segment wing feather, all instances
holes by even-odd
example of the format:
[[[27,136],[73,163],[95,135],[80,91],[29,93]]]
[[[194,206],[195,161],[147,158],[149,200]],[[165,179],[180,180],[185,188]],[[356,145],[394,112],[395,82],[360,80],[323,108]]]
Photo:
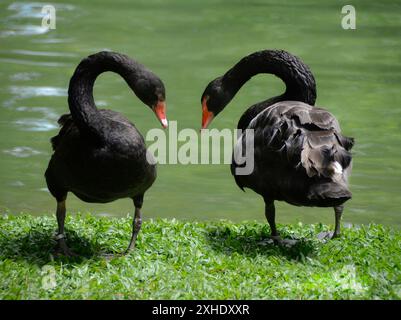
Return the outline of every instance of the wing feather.
[[[321,108],[311,106],[302,102],[292,101],[283,101],[270,106],[259,114],[250,122],[249,129],[255,129],[259,131],[255,133],[255,150],[257,145],[263,149],[262,154],[268,157],[273,157],[273,150],[278,156],[278,158],[295,168],[305,170],[309,177],[319,176],[326,177],[331,177],[338,171],[335,162],[339,163],[344,171],[351,163],[351,156],[350,151],[353,145],[353,139],[341,135],[341,130],[338,122],[334,116],[329,112]]]

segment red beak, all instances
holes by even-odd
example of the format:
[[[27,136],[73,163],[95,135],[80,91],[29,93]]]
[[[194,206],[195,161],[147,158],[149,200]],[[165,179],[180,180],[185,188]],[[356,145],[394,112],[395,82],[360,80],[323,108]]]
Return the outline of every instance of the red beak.
[[[168,124],[168,122],[166,118],[166,105],[165,101],[159,101],[155,107],[153,107],[153,110],[160,122],[163,127],[163,128],[167,128]]]
[[[213,120],[214,116],[213,112],[210,112],[207,107],[207,98],[204,98],[202,102],[202,113],[203,111],[202,118],[202,129],[206,129],[212,120]]]

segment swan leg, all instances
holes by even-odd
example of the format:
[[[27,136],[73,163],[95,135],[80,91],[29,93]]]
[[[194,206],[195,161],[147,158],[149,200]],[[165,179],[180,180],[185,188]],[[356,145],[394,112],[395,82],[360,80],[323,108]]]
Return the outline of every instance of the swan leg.
[[[298,240],[292,239],[283,239],[281,238],[279,233],[277,230],[275,222],[275,210],[274,201],[268,200],[265,199],[265,215],[269,224],[271,230],[271,234],[270,238],[274,241],[274,243],[288,247],[290,247],[298,243]]]
[[[335,229],[333,234],[332,237],[333,238],[340,236],[341,220],[342,214],[344,209],[344,205],[334,206],[335,216]]]
[[[279,234],[276,228],[275,219],[275,210],[274,201],[268,200],[265,199],[265,215],[270,227],[271,231],[271,236],[273,239],[279,237]]]
[[[340,236],[341,223],[341,219],[344,208],[344,205],[334,206],[335,218],[335,227],[334,232],[322,232],[318,234],[318,238],[319,240],[328,239],[332,239]]]
[[[71,251],[67,245],[66,241],[66,237],[64,231],[64,226],[66,214],[65,197],[62,201],[57,201],[57,208],[56,213],[58,225],[58,233],[55,238],[57,240],[58,246],[57,251],[66,256],[76,256],[76,254],[72,251]]]
[[[125,254],[127,254],[136,247],[135,246],[135,245],[138,234],[141,228],[142,222],[142,217],[141,210],[143,202],[143,195],[134,198],[135,212],[134,218],[133,221],[133,225],[132,236],[128,247],[126,251],[125,250]]]

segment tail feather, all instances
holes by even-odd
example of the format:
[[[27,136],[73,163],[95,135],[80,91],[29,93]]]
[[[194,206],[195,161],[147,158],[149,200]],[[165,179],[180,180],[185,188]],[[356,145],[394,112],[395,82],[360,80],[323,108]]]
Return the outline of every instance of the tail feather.
[[[328,182],[324,183],[318,183],[311,186],[307,196],[310,201],[315,203],[319,206],[328,206],[326,207],[336,206],[342,204],[348,200],[352,198],[352,194],[349,190],[346,185],[342,183],[332,182]]]
[[[50,140],[53,150],[56,150],[60,142],[60,140],[66,133],[69,129],[70,128],[70,124],[73,122],[71,114],[63,114],[58,120],[58,124],[60,125],[61,129],[59,133],[55,136],[50,139]]]
[[[337,162],[345,169],[349,167],[352,159],[352,156],[350,152],[345,149],[339,149],[338,152],[336,152],[334,156],[334,160]]]
[[[326,132],[322,133],[318,132],[309,132],[306,136],[305,142],[304,142],[301,154],[301,162],[309,177],[317,176],[318,177],[330,178],[334,181],[338,181],[341,177],[344,170],[350,166],[352,158],[351,153],[344,147],[342,143],[348,148],[351,148],[350,143],[354,140],[342,136],[338,134],[333,135],[333,132]]]
[[[350,151],[354,145],[355,142],[354,138],[350,137],[347,137],[342,135],[338,133],[335,133],[337,139],[340,144],[345,150]]]

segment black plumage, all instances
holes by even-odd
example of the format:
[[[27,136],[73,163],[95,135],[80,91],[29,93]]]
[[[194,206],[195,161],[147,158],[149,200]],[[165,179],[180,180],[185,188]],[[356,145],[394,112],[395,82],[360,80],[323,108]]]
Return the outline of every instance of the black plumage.
[[[354,143],[353,139],[342,135],[338,121],[330,112],[318,107],[314,107],[316,96],[316,87],[315,80],[309,68],[298,58],[283,50],[263,50],[245,57],[224,75],[209,83],[202,97],[204,113],[210,113],[210,118],[218,114],[229,102],[245,82],[255,75],[261,73],[271,73],[283,80],[286,85],[286,91],[280,95],[254,105],[247,109],[240,119],[237,128],[243,130],[234,149],[231,170],[237,184],[241,189],[250,188],[262,196],[265,202],[265,214],[270,225],[273,237],[278,237],[275,222],[275,212],[274,201],[278,200],[299,206],[335,207],[336,226],[333,236],[340,235],[340,220],[343,209],[343,203],[352,197],[348,187],[348,177],[351,171],[351,163],[352,157],[350,151]],[[238,168],[245,167],[246,163],[237,164],[237,154],[243,155],[248,143],[253,143],[254,149],[253,157],[254,165],[253,171],[247,175],[238,174]],[[253,129],[253,137],[244,130]]]
[[[96,77],[103,72],[112,71],[121,75],[141,100],[155,111],[161,122],[164,115],[165,97],[165,91],[163,83],[157,76],[140,64],[125,55],[112,52],[100,52],[82,60],[71,79],[69,86],[68,98],[71,114],[62,115],[58,122],[61,126],[59,134],[51,139],[52,146],[54,151],[45,174],[47,184],[50,192],[57,200],[57,216],[59,227],[57,239],[62,252],[67,255],[72,254],[66,244],[64,233],[65,203],[68,192],[72,192],[80,199],[87,202],[105,203],[124,198],[132,198],[135,206],[135,214],[131,241],[127,251],[133,248],[141,226],[141,209],[145,191],[152,185],[156,178],[156,167],[151,155],[147,152],[144,140],[140,133],[130,121],[120,114],[111,110],[98,110],[95,105],[93,97],[93,87]],[[157,106],[164,109],[162,113],[156,112]]]

